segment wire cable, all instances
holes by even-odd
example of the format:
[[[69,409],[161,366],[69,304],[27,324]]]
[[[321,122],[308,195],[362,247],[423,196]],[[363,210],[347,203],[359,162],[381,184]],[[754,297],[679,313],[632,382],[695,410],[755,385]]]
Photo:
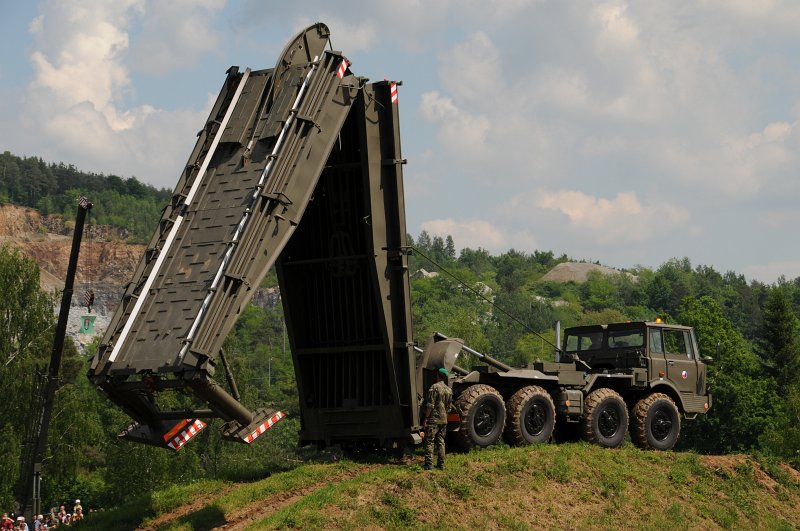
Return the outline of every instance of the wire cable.
[[[485,296],[476,289],[469,285],[465,282],[418,248],[414,246],[408,246],[414,252],[425,259],[455,281],[461,286],[467,289],[484,301],[513,321],[522,326],[524,329],[538,337],[561,353],[565,352],[546,338],[534,330],[523,321],[512,314]]]

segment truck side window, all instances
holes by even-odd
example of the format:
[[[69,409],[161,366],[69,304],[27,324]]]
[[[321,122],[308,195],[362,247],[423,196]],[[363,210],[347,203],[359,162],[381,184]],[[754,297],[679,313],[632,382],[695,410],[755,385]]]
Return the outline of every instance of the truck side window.
[[[657,328],[650,328],[650,351],[653,353],[663,353],[662,337],[661,330]]]
[[[618,330],[609,332],[608,337],[608,344],[609,348],[641,347],[644,343],[644,335],[642,331],[638,330]]]
[[[664,330],[663,333],[664,345],[666,353],[672,355],[680,357],[685,357],[691,359],[691,356],[688,349],[685,332],[681,330]]]
[[[695,359],[694,348],[688,331],[684,331],[684,340],[687,347],[687,353],[688,359],[692,360]]]
[[[579,351],[596,350],[602,348],[602,342],[603,332],[591,332],[580,335],[569,335],[566,337],[565,346],[566,351],[571,352]]]

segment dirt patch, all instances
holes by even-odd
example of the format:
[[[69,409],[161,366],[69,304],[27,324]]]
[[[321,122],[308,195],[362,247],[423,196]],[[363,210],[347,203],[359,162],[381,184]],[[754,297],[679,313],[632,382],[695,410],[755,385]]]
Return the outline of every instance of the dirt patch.
[[[734,475],[736,472],[736,468],[747,463],[750,459],[749,457],[743,454],[734,454],[732,455],[710,455],[700,456],[701,463],[714,472],[719,472],[723,471],[729,475]]]
[[[357,477],[380,465],[365,465],[343,473],[334,478],[327,479],[322,482],[285,492],[276,493],[252,503],[238,510],[226,518],[228,522],[214,529],[237,530],[245,529],[252,522],[268,517],[284,507],[291,505],[321,488],[334,483],[340,483]]]
[[[148,524],[137,529],[150,531],[200,509],[229,492],[235,487],[231,485],[223,488],[220,491],[199,496],[193,500],[190,504],[184,505],[170,512],[160,515],[154,519],[148,521]]]
[[[794,483],[800,485],[800,472],[788,464],[784,463],[780,463],[778,466],[785,472],[786,472]]]
[[[638,281],[638,277],[629,273],[625,273],[609,267],[591,263],[573,262],[565,262],[555,266],[541,278],[542,281],[565,282],[572,281],[582,283],[587,281],[589,273],[593,271],[597,271],[604,275],[612,275],[625,274],[634,282]]]
[[[279,492],[262,498],[236,510],[230,514],[225,516],[225,522],[211,529],[237,530],[244,529],[253,522],[267,517],[284,507],[295,503],[323,487],[333,483],[338,483],[352,479],[374,468],[379,465],[366,465],[340,474],[334,479],[329,478],[314,484],[291,490]],[[219,492],[199,497],[191,503],[149,521],[147,525],[138,529],[144,531],[152,531],[207,508],[226,494],[234,490],[237,485],[231,485]]]
[[[36,210],[17,206],[4,204],[0,206],[0,236],[10,236],[20,238],[46,233],[47,231],[40,215]]]
[[[349,528],[354,526],[354,516],[375,506],[384,516],[405,507],[413,512],[413,523],[398,524],[424,528],[452,528],[503,529],[514,526],[518,522],[531,522],[535,514],[536,528],[580,529],[589,515],[601,512],[606,500],[599,495],[578,503],[568,494],[580,491],[587,485],[577,481],[559,483],[534,475],[528,470],[498,473],[496,461],[464,463],[462,470],[430,471],[411,472],[390,482],[382,482],[362,486],[349,508],[326,506],[327,525],[333,528]],[[485,476],[489,482],[483,485],[474,483],[473,477]],[[397,507],[391,500],[399,500]]]
[[[749,457],[742,454],[734,454],[736,455],[716,456],[701,456],[700,461],[707,467],[716,473],[722,472],[729,477],[738,474],[737,468],[749,464],[753,470],[754,479],[765,489],[771,493],[775,494],[778,484],[776,481],[766,473],[760,465]]]

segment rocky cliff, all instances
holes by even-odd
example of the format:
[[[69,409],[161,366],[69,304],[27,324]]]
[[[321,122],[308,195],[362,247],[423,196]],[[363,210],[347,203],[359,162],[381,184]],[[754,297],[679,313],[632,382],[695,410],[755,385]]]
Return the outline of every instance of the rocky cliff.
[[[125,230],[106,226],[88,225],[85,230],[80,252],[68,327],[68,333],[82,352],[95,336],[102,336],[111,319],[124,291],[134,272],[145,249],[146,245],[126,243],[128,234]],[[71,249],[74,220],[65,220],[59,216],[42,216],[35,210],[17,206],[0,204],[0,246],[7,244],[18,249],[26,256],[36,261],[40,269],[40,285],[46,292],[57,292],[54,311],[58,311]],[[277,287],[256,290],[252,303],[262,307],[273,307],[280,303],[280,293]],[[83,323],[82,316],[95,315],[94,334],[81,334],[80,330]],[[95,303],[90,313],[83,304],[84,294],[88,289],[95,293]]]

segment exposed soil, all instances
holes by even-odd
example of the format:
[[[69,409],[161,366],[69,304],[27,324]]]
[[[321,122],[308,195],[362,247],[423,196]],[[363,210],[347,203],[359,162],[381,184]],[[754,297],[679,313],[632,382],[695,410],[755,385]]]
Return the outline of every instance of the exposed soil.
[[[341,474],[335,478],[330,478],[322,482],[287,492],[277,493],[242,508],[228,517],[227,523],[216,529],[237,530],[245,529],[250,523],[267,517],[284,507],[295,503],[302,498],[332,483],[339,483],[352,479],[365,473],[379,465],[365,465]]]
[[[591,263],[565,262],[555,266],[540,279],[543,281],[564,282],[573,281],[579,283],[587,282],[586,281],[590,272],[597,271],[605,275],[614,275],[621,274],[621,271],[609,267]],[[634,282],[638,281],[638,277],[629,273],[625,273]]]
[[[315,484],[288,491],[279,492],[258,500],[248,505],[238,509],[230,515],[226,515],[226,523],[210,529],[240,530],[244,529],[253,522],[268,517],[286,506],[293,504],[323,487],[334,483],[338,483],[352,479],[365,473],[379,465],[364,465],[343,473],[334,478],[330,478]],[[231,485],[218,492],[202,496],[198,498],[191,503],[149,521],[147,526],[138,528],[144,531],[152,531],[171,523],[212,504],[217,500],[235,488],[235,485]]]
[[[789,465],[785,463],[782,463],[778,465],[782,470],[788,474],[792,481],[800,485],[800,471],[793,468]]]
[[[37,211],[12,205],[0,205],[0,245],[6,243],[18,249],[26,256],[36,261],[40,268],[40,284],[44,290],[62,289],[72,245],[71,223],[65,223],[62,218],[54,216],[42,217]],[[104,284],[116,292],[129,281],[145,249],[145,245],[125,243],[118,238],[124,235],[109,227],[94,227],[88,227],[82,242],[75,284]]]
[[[236,485],[227,485],[218,492],[202,495],[197,497],[189,504],[184,505],[170,512],[162,514],[155,518],[149,521],[147,526],[137,528],[141,530],[154,530],[168,523],[201,509],[205,506],[234,489]]]
[[[754,478],[759,484],[771,493],[775,493],[778,483],[766,473],[758,463],[752,460],[749,456],[741,454],[736,454],[732,455],[712,456],[701,456],[700,459],[705,466],[717,473],[723,473],[730,476],[736,474],[736,468],[749,465],[752,466]],[[799,473],[787,465],[780,465],[793,471],[797,474]]]

